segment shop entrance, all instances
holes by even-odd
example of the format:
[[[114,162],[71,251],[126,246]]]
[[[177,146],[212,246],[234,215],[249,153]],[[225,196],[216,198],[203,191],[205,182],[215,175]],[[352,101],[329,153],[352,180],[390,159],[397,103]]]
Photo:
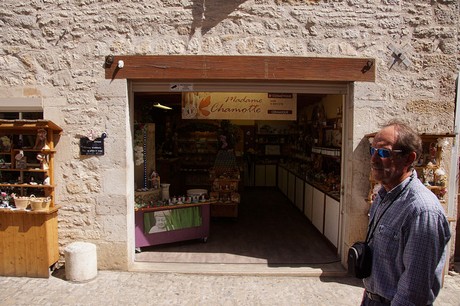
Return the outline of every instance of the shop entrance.
[[[296,120],[182,120],[181,111],[183,92],[171,92],[171,84],[132,83],[132,109],[134,129],[150,123],[150,134],[146,137],[155,142],[148,157],[156,160],[148,163],[160,177],[160,183],[169,184],[170,197],[186,196],[189,189],[206,190],[208,194],[213,191],[209,170],[215,165],[217,154],[221,145],[219,138],[223,123],[230,126],[235,133],[234,154],[240,173],[237,190],[240,197],[237,214],[211,214],[209,234],[206,243],[200,238],[138,248],[135,257],[135,262],[171,263],[219,263],[228,264],[262,263],[270,266],[323,265],[340,263],[341,219],[340,181],[343,176],[342,149],[342,139],[348,86],[342,84],[336,85],[275,84],[271,85],[249,84],[194,84],[194,90],[213,92],[261,92],[260,88],[265,88],[265,92],[287,92],[296,94]],[[142,179],[138,172],[135,176],[135,189],[144,188],[145,165],[139,165],[142,169]],[[169,110],[158,108],[158,104],[173,109]],[[148,180],[152,176],[148,168]]]

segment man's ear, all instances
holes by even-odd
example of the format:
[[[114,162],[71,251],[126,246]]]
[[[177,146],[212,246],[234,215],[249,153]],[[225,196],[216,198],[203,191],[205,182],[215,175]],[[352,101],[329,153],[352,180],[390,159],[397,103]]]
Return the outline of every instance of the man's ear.
[[[409,167],[414,164],[414,163],[417,159],[417,154],[414,152],[412,152],[408,154],[406,158],[406,165]]]

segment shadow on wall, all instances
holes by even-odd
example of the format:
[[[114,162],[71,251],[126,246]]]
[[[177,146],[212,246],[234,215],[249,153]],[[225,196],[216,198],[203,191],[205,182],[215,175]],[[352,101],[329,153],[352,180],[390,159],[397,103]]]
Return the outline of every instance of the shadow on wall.
[[[190,36],[193,36],[195,33],[197,28],[201,28],[201,34],[203,35],[210,30],[220,22],[228,17],[229,14],[236,10],[237,7],[247,0],[195,0],[193,2],[192,13],[193,19]]]
[[[242,4],[248,0],[193,0],[192,11],[193,21],[191,27],[190,38],[194,35],[197,29],[201,29],[201,35],[205,34],[223,20],[225,19]],[[284,4],[288,5],[309,4],[316,4],[320,0],[275,0],[275,4],[280,5]]]

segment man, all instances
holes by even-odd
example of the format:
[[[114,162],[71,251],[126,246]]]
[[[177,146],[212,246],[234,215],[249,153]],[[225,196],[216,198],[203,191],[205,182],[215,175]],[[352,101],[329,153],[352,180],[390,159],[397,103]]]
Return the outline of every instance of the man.
[[[369,245],[372,251],[372,270],[371,275],[363,280],[365,289],[362,305],[431,305],[434,301],[440,290],[442,283],[442,275],[446,257],[446,245],[450,238],[450,231],[443,209],[436,196],[421,183],[413,166],[418,159],[422,152],[422,142],[419,136],[409,127],[401,122],[393,121],[382,128],[375,136],[370,149],[371,157],[371,171],[374,179],[382,185],[371,207],[370,214],[370,225],[368,229],[372,233]]]

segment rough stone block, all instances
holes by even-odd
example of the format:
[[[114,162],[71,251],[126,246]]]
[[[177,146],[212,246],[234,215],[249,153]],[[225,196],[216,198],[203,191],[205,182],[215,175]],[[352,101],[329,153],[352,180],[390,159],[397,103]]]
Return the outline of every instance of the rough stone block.
[[[66,279],[73,282],[82,282],[89,281],[93,279],[97,276],[97,256],[96,245],[91,243],[83,242],[74,242],[65,248],[65,267]]]

